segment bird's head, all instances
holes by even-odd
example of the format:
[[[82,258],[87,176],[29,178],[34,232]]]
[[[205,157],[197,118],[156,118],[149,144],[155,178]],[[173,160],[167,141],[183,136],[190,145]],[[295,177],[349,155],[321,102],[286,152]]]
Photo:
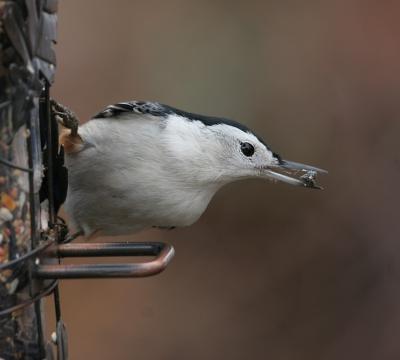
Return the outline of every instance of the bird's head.
[[[180,172],[185,174],[184,178],[189,181],[221,185],[238,180],[249,178],[261,178],[284,182],[294,185],[313,188],[321,188],[315,184],[316,173],[325,171],[311,166],[284,160],[276,153],[271,150],[263,140],[246,127],[239,123],[230,120],[185,113],[181,112],[169,116],[166,138],[172,155]]]

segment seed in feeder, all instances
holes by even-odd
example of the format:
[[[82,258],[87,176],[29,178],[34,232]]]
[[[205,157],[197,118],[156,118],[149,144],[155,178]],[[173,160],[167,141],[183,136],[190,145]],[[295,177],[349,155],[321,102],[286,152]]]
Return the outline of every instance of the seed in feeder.
[[[13,199],[17,199],[18,197],[18,189],[15,187],[14,187],[9,190],[9,194]]]
[[[6,207],[2,207],[1,209],[0,207],[0,225],[5,222],[10,221],[13,219],[13,216],[11,212]]]
[[[16,208],[17,204],[16,203],[11,196],[10,196],[6,193],[3,192],[1,195],[1,205],[4,206],[11,211],[12,211]]]

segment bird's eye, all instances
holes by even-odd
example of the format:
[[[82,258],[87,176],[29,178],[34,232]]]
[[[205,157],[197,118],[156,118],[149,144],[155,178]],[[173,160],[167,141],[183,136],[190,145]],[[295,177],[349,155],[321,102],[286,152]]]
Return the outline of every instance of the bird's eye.
[[[247,142],[243,142],[245,143],[241,143],[241,150],[244,155],[248,157],[252,156],[253,155],[255,151],[254,146]]]

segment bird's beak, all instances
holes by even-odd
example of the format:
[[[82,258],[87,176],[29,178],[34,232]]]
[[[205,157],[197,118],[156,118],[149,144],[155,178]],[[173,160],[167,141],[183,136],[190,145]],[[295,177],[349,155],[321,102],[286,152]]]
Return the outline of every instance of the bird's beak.
[[[286,160],[278,159],[277,165],[270,166],[264,169],[264,175],[269,178],[275,180],[287,183],[292,185],[310,188],[319,189],[323,188],[316,183],[316,177],[318,173],[327,173],[327,171],[316,167],[303,164]]]

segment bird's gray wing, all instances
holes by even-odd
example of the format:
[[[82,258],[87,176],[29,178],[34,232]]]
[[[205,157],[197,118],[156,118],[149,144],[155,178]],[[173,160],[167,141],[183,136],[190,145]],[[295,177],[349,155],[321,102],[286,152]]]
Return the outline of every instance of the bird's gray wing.
[[[117,116],[129,113],[140,115],[150,115],[155,116],[164,117],[171,113],[170,109],[164,105],[156,102],[134,101],[130,101],[126,102],[122,102],[112,105],[107,106],[104,110],[92,117],[92,119],[101,119],[119,117]]]

